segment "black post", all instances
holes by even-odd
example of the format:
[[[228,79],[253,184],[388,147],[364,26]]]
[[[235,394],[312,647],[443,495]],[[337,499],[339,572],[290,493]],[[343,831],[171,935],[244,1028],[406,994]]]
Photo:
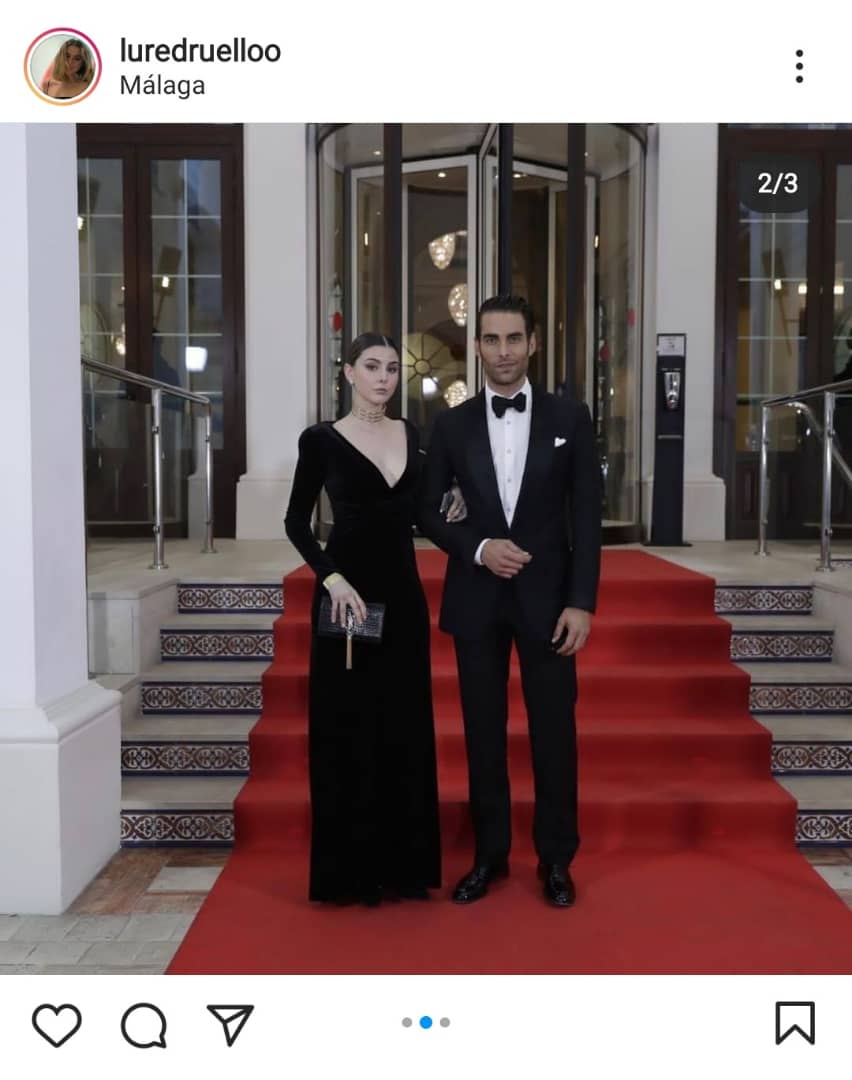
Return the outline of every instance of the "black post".
[[[343,244],[343,296],[341,352],[341,363],[336,376],[338,384],[337,419],[347,414],[351,406],[351,389],[343,374],[343,364],[348,358],[353,338],[352,331],[357,314],[352,307],[354,272],[352,244],[348,240],[352,233],[351,212],[352,178],[351,167],[346,167],[344,174],[344,184],[342,226],[342,235],[348,239]],[[326,333],[326,313],[323,309],[319,332]],[[325,297],[325,288],[318,294]],[[320,413],[322,417],[322,407]]]
[[[586,204],[585,181],[585,124],[567,124],[567,162],[566,215],[567,227],[565,321],[566,364],[564,381],[569,394],[583,400],[583,379],[586,337],[585,314]]]
[[[383,128],[384,156],[384,169],[383,182],[384,254],[383,269],[385,300],[385,319],[387,331],[402,349],[402,153],[402,124],[385,124]]]
[[[691,546],[683,542],[683,509],[686,334],[657,334],[657,358],[655,416],[656,421],[651,533],[650,544],[654,546]]]
[[[498,293],[503,294],[512,293],[512,206],[514,161],[513,144],[513,124],[498,124]]]

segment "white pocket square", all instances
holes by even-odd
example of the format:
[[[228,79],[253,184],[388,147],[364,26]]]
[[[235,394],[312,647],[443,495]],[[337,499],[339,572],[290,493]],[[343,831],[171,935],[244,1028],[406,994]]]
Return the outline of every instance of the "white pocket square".
[[[559,437],[555,437],[554,444],[556,448],[563,446],[566,442],[566,439]]]

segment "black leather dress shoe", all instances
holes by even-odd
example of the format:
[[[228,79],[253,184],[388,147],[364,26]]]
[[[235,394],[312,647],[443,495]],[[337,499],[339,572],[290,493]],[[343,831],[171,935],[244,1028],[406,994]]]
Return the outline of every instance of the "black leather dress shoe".
[[[575,903],[576,895],[574,884],[567,868],[559,864],[546,864],[540,863],[538,867],[538,875],[544,884],[544,894],[547,900],[555,906],[563,908],[571,907]]]
[[[507,861],[503,862],[478,864],[458,882],[452,896],[454,902],[460,904],[467,904],[477,901],[486,895],[490,884],[493,880],[507,877],[509,870]]]

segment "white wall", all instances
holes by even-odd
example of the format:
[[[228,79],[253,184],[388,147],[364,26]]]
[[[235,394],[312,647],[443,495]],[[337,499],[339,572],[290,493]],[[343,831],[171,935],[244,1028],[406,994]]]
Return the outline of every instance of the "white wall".
[[[684,538],[688,540],[724,539],[725,499],[724,482],[712,473],[715,348],[717,162],[718,127],[714,124],[657,124],[649,150],[646,223],[646,308],[643,433],[643,459],[646,471],[645,504],[650,507],[653,465],[655,352],[656,333],[683,333],[687,334],[685,443]]]
[[[120,794],[119,697],[88,679],[81,378],[77,271],[76,138],[72,124],[4,125],[4,180],[0,219],[5,254],[0,266],[0,293],[4,302],[4,417],[0,429],[0,488],[4,496],[3,527],[0,531],[0,594],[3,598],[0,646],[0,913],[59,913],[71,902],[118,847]]]
[[[247,470],[237,487],[237,538],[242,539],[271,539],[283,537],[283,519],[295,464],[298,435],[308,422],[309,379],[316,371],[309,354],[309,296],[314,284],[308,277],[308,130],[305,124],[247,124],[244,129],[246,354],[246,402]]]

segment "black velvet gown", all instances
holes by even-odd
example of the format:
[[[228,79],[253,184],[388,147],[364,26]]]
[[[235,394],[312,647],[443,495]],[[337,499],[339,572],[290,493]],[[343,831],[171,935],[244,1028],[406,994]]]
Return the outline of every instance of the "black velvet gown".
[[[392,488],[376,466],[328,422],[311,426],[300,436],[298,461],[285,522],[286,534],[318,577],[313,599],[309,699],[309,753],[312,824],[310,899],[324,901],[364,898],[384,889],[387,894],[440,886],[440,844],[435,743],[431,687],[429,610],[416,565],[413,532],[421,461],[417,428],[406,421],[408,458],[404,473]],[[317,636],[316,625],[323,578],[335,571],[343,575],[366,603],[383,602],[386,606],[382,643],[352,642],[353,670],[345,670],[345,640]],[[324,551],[312,534],[311,515],[322,486],[329,496],[335,521]]]

